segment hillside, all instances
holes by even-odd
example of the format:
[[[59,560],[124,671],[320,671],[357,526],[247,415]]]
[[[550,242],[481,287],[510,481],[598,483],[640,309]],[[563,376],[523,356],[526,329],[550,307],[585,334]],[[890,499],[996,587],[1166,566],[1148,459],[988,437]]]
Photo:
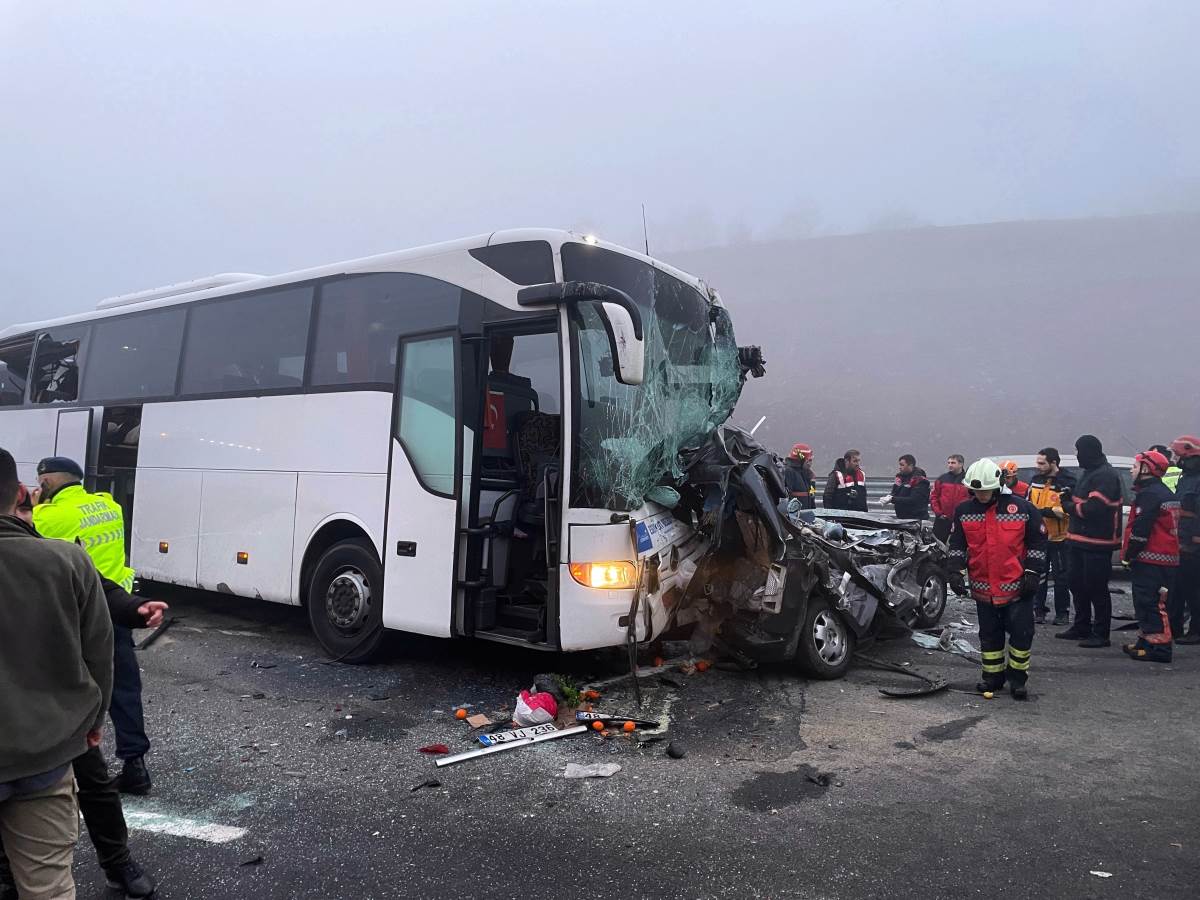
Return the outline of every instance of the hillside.
[[[703,277],[720,291],[734,318],[739,344],[761,343],[768,363],[768,377],[748,385],[734,420],[744,426],[769,416],[758,435],[780,450],[801,439],[815,445],[820,472],[849,445],[863,449],[869,473],[890,472],[898,454],[911,450],[932,474],[941,472],[946,453],[1030,452],[1051,443],[1068,453],[1078,433],[1095,432],[1115,454],[1200,429],[1197,369],[1200,356],[1200,214],[1103,219],[986,224],[730,246],[677,254],[668,261]]]

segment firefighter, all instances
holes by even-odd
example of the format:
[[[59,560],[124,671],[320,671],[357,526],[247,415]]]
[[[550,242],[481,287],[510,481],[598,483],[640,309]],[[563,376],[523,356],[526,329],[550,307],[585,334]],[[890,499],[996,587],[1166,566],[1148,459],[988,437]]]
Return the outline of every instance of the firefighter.
[[[1007,681],[1013,700],[1027,700],[1027,682],[1034,631],[1033,601],[1046,566],[1046,533],[1040,511],[1025,499],[1002,491],[1002,470],[993,460],[984,458],[970,465],[964,482],[973,497],[956,507],[949,543],[949,561],[955,593],[968,593],[977,602],[983,678],[976,686],[981,693],[999,691]],[[961,574],[967,568],[967,584]]]
[[[1027,497],[1029,489],[1029,484],[1020,480],[1019,475],[1019,465],[1013,460],[1004,460],[1000,465],[1003,476],[1003,484],[1002,491],[1006,491],[1021,497]]]
[[[78,462],[64,457],[50,457],[39,462],[37,470],[40,488],[33,514],[33,526],[42,537],[78,542],[92,559],[101,576],[114,582],[127,592],[132,593],[135,571],[126,565],[124,512],[108,493],[89,493],[81,483],[83,472]],[[110,711],[115,734],[117,756],[124,762],[117,782],[122,792],[143,795],[151,790],[151,780],[143,759],[150,746],[145,730],[140,672],[133,648],[132,631],[119,622],[114,628],[114,682]]]
[[[1171,449],[1182,473],[1175,492],[1180,505],[1179,537],[1180,545],[1180,565],[1176,575],[1176,586],[1169,598],[1170,619],[1176,643],[1182,645],[1200,644],[1200,436],[1184,435],[1172,442]],[[1191,617],[1184,634],[1185,616]]]
[[[1172,661],[1172,631],[1168,616],[1166,599],[1172,590],[1175,573],[1179,565],[1178,500],[1162,480],[1169,466],[1168,458],[1154,449],[1136,455],[1130,469],[1136,495],[1124,534],[1122,549],[1122,564],[1130,569],[1134,606],[1140,629],[1137,642],[1123,645],[1122,650],[1135,660],[1168,663]]]
[[[813,450],[808,444],[798,443],[793,446],[789,456],[784,465],[784,478],[789,497],[798,501],[802,510],[810,510],[815,508],[816,489],[814,472],[812,468]]]

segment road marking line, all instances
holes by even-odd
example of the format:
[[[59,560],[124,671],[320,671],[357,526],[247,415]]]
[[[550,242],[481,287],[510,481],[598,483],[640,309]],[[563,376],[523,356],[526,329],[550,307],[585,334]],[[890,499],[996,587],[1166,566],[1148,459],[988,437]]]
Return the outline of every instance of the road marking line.
[[[227,843],[244,837],[247,832],[244,828],[222,825],[178,816],[126,808],[125,817],[127,825],[133,829],[182,837],[218,844]]]

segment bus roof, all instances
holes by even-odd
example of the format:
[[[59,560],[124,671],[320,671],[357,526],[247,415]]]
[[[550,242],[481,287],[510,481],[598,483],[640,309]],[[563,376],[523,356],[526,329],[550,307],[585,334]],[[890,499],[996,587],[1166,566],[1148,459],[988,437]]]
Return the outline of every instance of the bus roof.
[[[706,294],[709,289],[701,279],[634,250],[586,235],[560,229],[538,228],[521,228],[504,230],[272,275],[258,275],[247,273],[225,273],[104,299],[92,310],[48,320],[27,322],[0,329],[0,340],[49,327],[96,320],[116,315],[176,305],[203,299],[344,274],[392,271],[403,271],[402,263],[498,244],[538,240],[548,241],[556,256],[564,243],[588,243],[630,256],[651,264]]]

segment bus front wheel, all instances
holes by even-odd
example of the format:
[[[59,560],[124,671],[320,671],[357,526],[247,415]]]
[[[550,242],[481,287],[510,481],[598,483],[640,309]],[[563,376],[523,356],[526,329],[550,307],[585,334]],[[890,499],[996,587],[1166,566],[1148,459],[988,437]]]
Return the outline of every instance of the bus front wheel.
[[[354,664],[367,662],[377,655],[383,643],[382,603],[383,587],[382,569],[373,547],[367,540],[353,539],[339,542],[324,552],[314,568],[309,588],[307,605],[311,627],[323,648],[336,660]]]

